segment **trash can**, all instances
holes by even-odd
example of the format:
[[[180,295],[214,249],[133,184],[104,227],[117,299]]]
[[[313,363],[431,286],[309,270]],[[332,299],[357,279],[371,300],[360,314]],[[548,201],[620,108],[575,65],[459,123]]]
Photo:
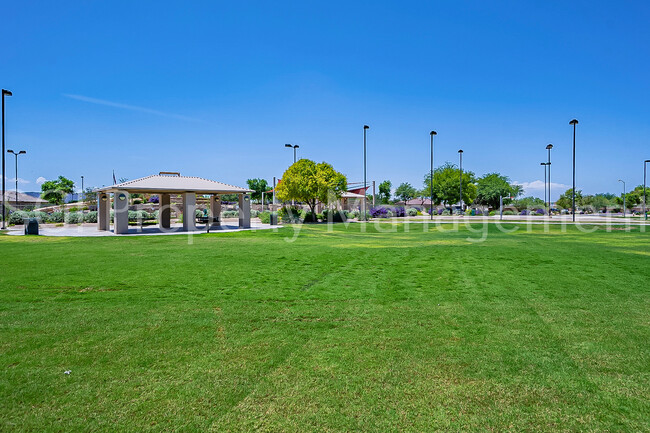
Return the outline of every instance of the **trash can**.
[[[25,235],[38,235],[39,233],[39,224],[37,219],[35,218],[30,218],[29,220],[25,221],[24,225]]]
[[[271,212],[270,217],[270,225],[277,225],[278,223],[278,216],[276,212]]]

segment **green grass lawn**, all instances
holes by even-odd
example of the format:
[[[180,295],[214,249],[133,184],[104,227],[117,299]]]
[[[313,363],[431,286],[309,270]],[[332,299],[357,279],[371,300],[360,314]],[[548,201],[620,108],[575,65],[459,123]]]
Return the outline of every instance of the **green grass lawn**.
[[[293,244],[284,239],[291,229],[194,236],[190,245],[186,236],[80,238],[0,237],[0,349],[0,430],[5,431],[374,431],[650,431],[650,231],[599,230],[591,234],[538,225],[506,235],[492,227],[485,243],[468,242],[467,237],[481,237],[464,229],[457,232],[422,229],[422,225],[399,226],[397,233],[361,232],[361,224],[337,225],[331,233],[323,224],[305,228]]]

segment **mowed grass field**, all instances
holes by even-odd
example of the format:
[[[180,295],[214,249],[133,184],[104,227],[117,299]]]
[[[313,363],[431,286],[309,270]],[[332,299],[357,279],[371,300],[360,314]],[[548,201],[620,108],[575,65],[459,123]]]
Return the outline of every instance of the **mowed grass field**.
[[[304,227],[294,243],[285,241],[292,229],[192,236],[162,236],[110,238],[45,238],[0,236],[1,265],[0,280],[0,431],[438,431],[650,431],[650,231],[600,230],[593,233],[521,225],[515,233],[501,233],[491,224],[486,242],[468,242],[481,236],[466,230],[424,230],[422,224],[400,225],[395,233],[379,231],[372,225],[354,224]]]

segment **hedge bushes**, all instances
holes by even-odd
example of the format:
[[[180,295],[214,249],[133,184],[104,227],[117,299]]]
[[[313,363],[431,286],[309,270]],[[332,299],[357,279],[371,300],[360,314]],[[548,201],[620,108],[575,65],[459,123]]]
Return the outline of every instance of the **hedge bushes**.
[[[418,215],[418,210],[414,208],[409,208],[406,212],[408,216],[413,217]]]
[[[270,219],[271,213],[267,211],[266,211],[258,213],[258,216],[260,220],[263,224],[268,224],[270,223]]]
[[[63,223],[64,221],[64,213],[62,212],[53,212],[53,213],[49,215],[49,220],[43,222],[59,223]]]
[[[68,212],[70,213],[66,213],[64,219],[65,223],[70,224],[77,224],[83,222],[83,216],[81,213],[77,212]]]
[[[349,217],[349,213],[346,211],[341,211],[334,209],[323,209],[322,217],[323,221],[330,222],[346,222]]]
[[[284,207],[280,208],[278,212],[278,216],[281,221],[285,223],[298,223],[304,216],[305,212],[301,210],[294,206],[289,207]]]
[[[236,218],[240,215],[239,214],[238,210],[227,210],[222,212],[222,218]]]
[[[20,211],[14,211],[9,214],[8,220],[7,220],[9,224],[15,224],[19,225],[24,223],[24,220],[30,218],[30,212]]]
[[[370,215],[374,218],[388,218],[389,216],[389,211],[387,208],[381,207],[375,207],[370,209]],[[392,215],[392,211],[390,215],[391,217]]]
[[[84,222],[89,223],[97,223],[97,218],[98,212],[96,211],[90,211],[92,212],[85,213],[84,216]]]

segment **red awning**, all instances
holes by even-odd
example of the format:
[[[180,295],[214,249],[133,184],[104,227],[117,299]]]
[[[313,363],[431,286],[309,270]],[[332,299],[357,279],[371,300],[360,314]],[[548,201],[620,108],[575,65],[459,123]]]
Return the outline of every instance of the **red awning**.
[[[369,186],[365,188],[363,188],[364,187],[348,190],[348,192],[352,193],[359,194],[363,195],[364,191],[364,189],[366,190],[370,187]]]

